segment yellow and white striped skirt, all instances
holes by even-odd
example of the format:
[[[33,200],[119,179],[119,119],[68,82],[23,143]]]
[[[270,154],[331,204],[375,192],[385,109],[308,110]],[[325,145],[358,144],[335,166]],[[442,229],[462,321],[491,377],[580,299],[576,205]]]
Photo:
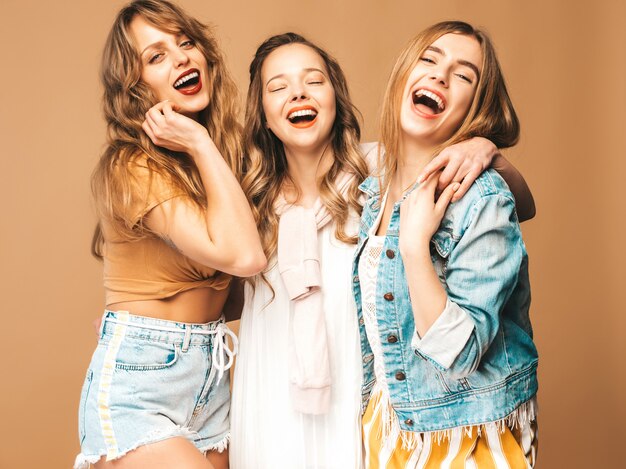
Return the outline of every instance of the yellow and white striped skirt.
[[[370,469],[524,469],[534,468],[537,448],[537,429],[536,420],[515,425],[502,425],[491,423],[462,428],[457,428],[444,432],[420,433],[397,431],[387,435],[392,440],[384,442],[383,431],[383,421],[389,409],[392,417],[397,419],[384,392],[378,392],[371,398],[362,420],[365,455],[365,468]]]

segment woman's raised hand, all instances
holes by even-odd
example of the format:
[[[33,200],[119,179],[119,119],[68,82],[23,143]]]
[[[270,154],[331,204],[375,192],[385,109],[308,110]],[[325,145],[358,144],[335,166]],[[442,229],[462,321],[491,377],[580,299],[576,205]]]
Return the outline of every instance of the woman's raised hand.
[[[146,119],[142,124],[143,129],[155,145],[160,146],[173,151],[181,152],[185,152],[193,155],[195,149],[199,147],[201,143],[210,140],[207,130],[202,125],[190,118],[175,111],[172,103],[166,100],[158,103],[148,110],[145,115]]]
[[[438,178],[437,191],[442,191],[451,184],[457,182],[461,184],[453,197],[452,202],[459,200],[471,186],[477,177],[490,166],[493,159],[499,152],[498,148],[488,139],[480,137],[475,137],[468,140],[447,147],[428,164],[424,168],[418,178],[418,182],[423,182],[434,174],[439,174]]]
[[[429,177],[410,193],[402,203],[400,210],[400,249],[403,254],[419,245],[428,247],[431,238],[438,229],[447,207],[461,184],[453,183],[446,187],[437,200],[435,200],[435,194],[439,173],[431,173]]]

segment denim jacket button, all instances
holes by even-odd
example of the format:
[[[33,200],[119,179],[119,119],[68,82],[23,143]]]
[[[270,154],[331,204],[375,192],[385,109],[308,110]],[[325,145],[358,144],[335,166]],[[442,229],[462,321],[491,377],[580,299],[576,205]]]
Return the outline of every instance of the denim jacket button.
[[[390,301],[394,300],[394,296],[392,292],[388,292],[383,295],[383,296],[385,300]]]
[[[399,381],[402,381],[406,379],[406,377],[405,373],[401,371],[397,371],[395,374],[395,378]]]
[[[410,419],[406,419],[404,423],[409,426],[411,426],[415,423],[414,422],[413,420],[409,418]]]
[[[386,249],[386,255],[389,259],[393,259],[395,257],[395,253],[392,249],[388,249],[387,251]]]
[[[392,334],[387,337],[387,342],[390,343],[396,343],[398,340],[397,336]]]

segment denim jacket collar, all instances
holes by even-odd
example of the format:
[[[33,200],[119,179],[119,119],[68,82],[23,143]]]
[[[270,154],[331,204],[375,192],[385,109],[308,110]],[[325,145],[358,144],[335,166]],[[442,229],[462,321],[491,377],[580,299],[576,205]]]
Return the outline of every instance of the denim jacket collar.
[[[370,198],[373,197],[380,197],[381,193],[380,182],[380,178],[375,176],[369,176],[364,182],[360,184],[358,188]],[[401,202],[414,190],[419,186],[419,182],[415,182],[409,189],[405,191],[401,200],[399,201]]]
[[[380,207],[375,207],[377,202],[381,199],[380,177],[370,176],[359,185],[359,190],[367,195],[370,200],[376,216]],[[440,255],[445,258],[449,255],[453,245],[451,237],[451,233],[445,230],[440,230],[436,232],[431,241]],[[414,190],[418,187],[419,183],[415,183],[403,196],[400,203]],[[393,207],[396,209],[397,202]]]
[[[369,197],[380,196],[380,177],[370,176],[360,184],[358,188]]]

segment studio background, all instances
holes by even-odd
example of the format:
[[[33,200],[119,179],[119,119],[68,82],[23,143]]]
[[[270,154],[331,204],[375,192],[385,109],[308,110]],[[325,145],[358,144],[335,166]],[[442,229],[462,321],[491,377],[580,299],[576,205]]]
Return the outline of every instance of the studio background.
[[[621,299],[625,286],[623,235],[626,118],[626,2],[621,0],[573,1],[452,0],[428,1],[337,0],[301,1],[179,0],[180,4],[201,20],[212,23],[243,96],[248,86],[247,68],[257,46],[268,36],[292,29],[332,52],[347,73],[353,99],[364,116],[364,141],[376,140],[381,97],[394,59],[409,38],[424,27],[443,19],[462,19],[487,30],[494,39],[513,100],[522,124],[522,142],[506,153],[528,180],[537,202],[537,217],[522,226],[530,258],[533,299],[531,314],[540,355],[539,468],[623,468],[624,371],[626,319]],[[1,291],[0,355],[2,362],[0,393],[0,468],[69,468],[78,452],[77,411],[80,389],[96,339],[91,322],[103,309],[101,265],[88,254],[95,219],[90,200],[89,177],[106,139],[100,104],[99,56],[115,14],[125,2],[94,0],[56,1],[0,0],[2,59],[0,78],[0,221],[0,285]]]

